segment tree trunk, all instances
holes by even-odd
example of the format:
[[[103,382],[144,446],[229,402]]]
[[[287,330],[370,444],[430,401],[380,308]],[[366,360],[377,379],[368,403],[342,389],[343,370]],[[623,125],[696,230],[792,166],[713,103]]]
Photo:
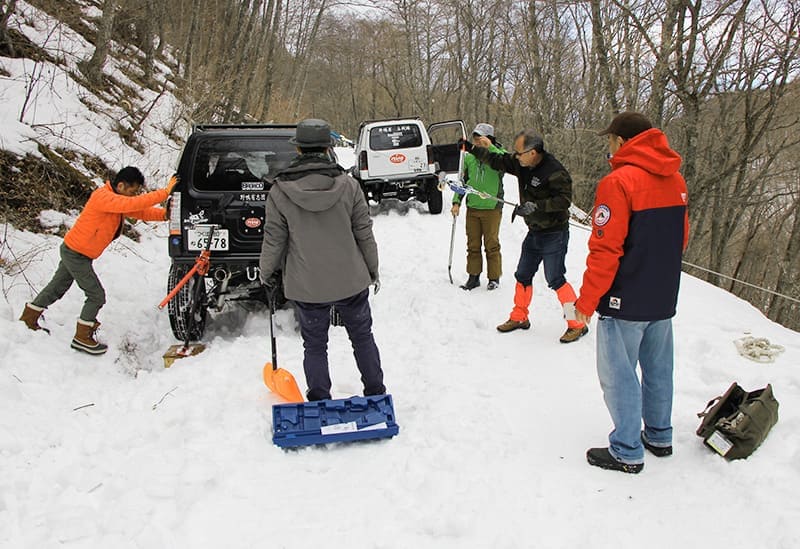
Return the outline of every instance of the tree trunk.
[[[15,57],[15,52],[13,42],[8,31],[8,22],[12,14],[15,14],[16,4],[16,0],[0,0],[0,54],[11,57]]]
[[[278,34],[278,30],[282,13],[283,0],[269,0],[265,21],[267,24],[268,40],[266,50],[265,79],[262,100],[262,116],[268,116],[270,108],[274,79],[275,56]]]
[[[597,62],[600,80],[600,84],[605,94],[606,102],[612,113],[619,113],[619,103],[616,97],[616,90],[611,77],[611,73],[609,65],[609,51],[605,39],[602,19],[601,16],[601,4],[600,0],[591,0],[592,24],[592,33],[594,45],[594,55]]]
[[[119,0],[105,0],[95,40],[95,49],[91,58],[82,64],[81,69],[85,76],[93,85],[98,86],[102,84],[103,78],[102,70],[108,54],[112,37],[115,16]]]

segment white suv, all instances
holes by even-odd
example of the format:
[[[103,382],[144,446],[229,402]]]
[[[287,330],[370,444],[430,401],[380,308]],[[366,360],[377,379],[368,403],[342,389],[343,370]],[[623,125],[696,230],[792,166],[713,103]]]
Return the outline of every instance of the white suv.
[[[464,124],[460,120],[433,124],[427,130],[419,118],[366,121],[360,125],[358,139],[355,146],[356,164],[353,169],[353,174],[360,183],[366,198],[379,202],[386,197],[404,200],[414,198],[422,202],[427,202],[430,214],[439,214],[442,210],[442,194],[438,186],[437,172],[444,171],[450,174],[458,174],[460,155],[457,140],[465,136]],[[438,140],[432,142],[432,135]]]

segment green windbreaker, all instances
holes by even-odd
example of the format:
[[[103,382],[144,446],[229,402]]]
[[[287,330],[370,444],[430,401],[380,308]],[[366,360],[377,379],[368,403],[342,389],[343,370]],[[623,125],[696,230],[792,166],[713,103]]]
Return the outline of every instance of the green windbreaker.
[[[464,182],[477,190],[481,191],[502,199],[504,195],[502,179],[505,174],[494,169],[468,152],[464,159]],[[475,194],[467,194],[467,206],[476,209],[485,210],[502,208],[502,202],[482,198]],[[505,149],[490,144],[489,151],[500,154],[506,154]],[[463,197],[455,193],[452,202],[456,204],[462,204]]]

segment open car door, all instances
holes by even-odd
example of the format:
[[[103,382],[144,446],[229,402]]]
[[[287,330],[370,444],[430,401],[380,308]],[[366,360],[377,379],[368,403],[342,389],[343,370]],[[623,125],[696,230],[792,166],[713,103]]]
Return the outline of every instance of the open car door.
[[[447,176],[458,178],[463,171],[463,165],[464,153],[458,148],[458,139],[467,139],[465,123],[461,120],[452,120],[431,124],[427,129],[431,142],[434,160],[437,164],[437,173],[445,172]]]

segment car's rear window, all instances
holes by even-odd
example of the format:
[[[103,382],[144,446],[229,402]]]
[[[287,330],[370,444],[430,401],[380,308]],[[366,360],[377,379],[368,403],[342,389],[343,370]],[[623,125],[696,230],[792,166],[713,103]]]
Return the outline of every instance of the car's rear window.
[[[277,137],[273,138],[223,138],[203,140],[198,148],[195,158],[192,184],[197,190],[232,191],[256,191],[265,189],[264,183],[273,178],[278,172],[286,167],[297,154],[295,147],[288,143],[288,137]]]
[[[422,146],[422,136],[418,124],[392,124],[394,125],[379,126],[371,129],[369,135],[369,149],[378,151],[417,147]]]

